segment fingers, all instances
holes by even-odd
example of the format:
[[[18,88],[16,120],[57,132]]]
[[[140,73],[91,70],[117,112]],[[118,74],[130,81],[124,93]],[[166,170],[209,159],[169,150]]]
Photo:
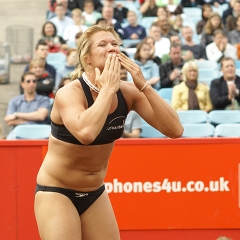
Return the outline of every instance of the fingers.
[[[106,61],[104,68],[104,70],[108,71],[110,67],[112,56],[112,54],[109,54]]]
[[[115,68],[115,65],[117,61],[116,56],[116,54],[111,54],[112,56],[109,69],[110,72],[114,72]]]

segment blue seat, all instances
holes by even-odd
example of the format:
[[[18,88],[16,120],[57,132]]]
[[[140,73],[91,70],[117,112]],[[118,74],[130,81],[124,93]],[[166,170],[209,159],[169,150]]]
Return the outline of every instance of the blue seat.
[[[67,41],[67,44],[69,48],[76,48],[77,46],[75,41]]]
[[[28,124],[24,125],[20,125],[16,126],[13,130],[13,135],[15,138],[16,139],[48,139],[50,135],[51,131],[51,126],[46,124]]]
[[[157,18],[158,17],[144,17],[141,19],[139,24],[143,26],[146,30],[148,32],[152,24]]]
[[[224,123],[240,123],[240,111],[238,110],[213,110],[208,114],[210,123],[214,125],[216,125]]]
[[[200,83],[204,83],[209,86],[210,86],[212,80],[216,79],[216,78],[220,77],[220,73],[219,70],[207,69],[199,69],[198,74],[198,80]]]
[[[66,55],[60,52],[56,53],[49,53],[46,59],[47,63],[55,67],[57,71],[61,69],[65,66],[66,62]]]
[[[158,91],[159,94],[162,98],[172,100],[172,94],[173,88],[162,88],[159,90]]]
[[[215,134],[213,134],[217,137],[240,137],[240,124],[220,124],[215,127]]]
[[[205,124],[201,123],[197,124],[198,123],[194,124],[182,124],[184,128],[184,131],[182,137],[185,138],[198,138],[209,137],[213,137],[214,135],[214,126],[210,124],[206,123]]]
[[[182,124],[189,123],[206,123],[208,119],[208,115],[205,111],[201,110],[189,110],[185,111],[177,111],[179,117]]]
[[[151,126],[147,123],[143,121],[141,134],[140,135],[141,138],[165,138],[167,137],[160,132]]]
[[[235,60],[236,69],[240,69],[240,60]]]
[[[219,66],[217,62],[208,60],[203,60],[205,61],[196,61],[196,63],[198,66],[199,70],[202,69],[206,70],[207,69],[215,70],[219,70]]]
[[[129,39],[124,39],[123,42],[123,46],[124,48],[128,48],[132,45],[135,44],[139,44],[137,43],[141,42],[141,39],[135,39],[137,40]],[[132,48],[134,48],[133,46]]]

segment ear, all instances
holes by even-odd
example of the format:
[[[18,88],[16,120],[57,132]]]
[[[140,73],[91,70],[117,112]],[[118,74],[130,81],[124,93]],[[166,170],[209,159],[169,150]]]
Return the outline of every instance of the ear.
[[[87,64],[91,64],[91,62],[88,56],[87,57],[86,55],[85,60]]]

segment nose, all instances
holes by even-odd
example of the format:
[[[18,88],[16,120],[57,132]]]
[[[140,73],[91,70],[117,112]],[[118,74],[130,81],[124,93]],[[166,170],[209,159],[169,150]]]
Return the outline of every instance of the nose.
[[[110,42],[108,45],[108,52],[111,53],[118,53],[117,49],[119,48],[117,46],[113,46]]]

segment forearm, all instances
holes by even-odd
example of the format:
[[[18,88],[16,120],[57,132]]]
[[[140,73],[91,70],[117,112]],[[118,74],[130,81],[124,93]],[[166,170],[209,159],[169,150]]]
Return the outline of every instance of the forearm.
[[[171,138],[173,138],[180,137],[182,134],[183,128],[180,122],[178,115],[174,109],[164,100],[160,97],[156,91],[149,86],[147,86],[144,90],[143,92],[145,95],[153,111],[154,117],[150,119],[149,120],[149,124],[151,125],[160,131],[165,135]]]
[[[115,93],[109,91],[108,88],[102,88],[99,93],[93,105],[81,113],[79,119],[78,128],[79,132],[79,136],[89,136],[90,140],[90,142],[94,140],[99,134],[105,122],[110,110],[113,98]]]
[[[16,120],[11,120],[7,122],[7,125],[10,126],[15,126],[28,122],[22,119],[14,119]]]
[[[143,14],[148,10],[149,6],[150,6],[148,1],[145,1],[140,8],[140,12]]]
[[[128,132],[124,131],[123,133],[123,137],[126,138],[139,138],[140,136],[140,129],[135,129],[133,130],[131,131],[133,132]]]
[[[17,112],[16,113],[16,118],[23,121],[42,121],[46,119],[48,112],[46,108],[45,110],[41,111],[36,111],[27,113]]]

